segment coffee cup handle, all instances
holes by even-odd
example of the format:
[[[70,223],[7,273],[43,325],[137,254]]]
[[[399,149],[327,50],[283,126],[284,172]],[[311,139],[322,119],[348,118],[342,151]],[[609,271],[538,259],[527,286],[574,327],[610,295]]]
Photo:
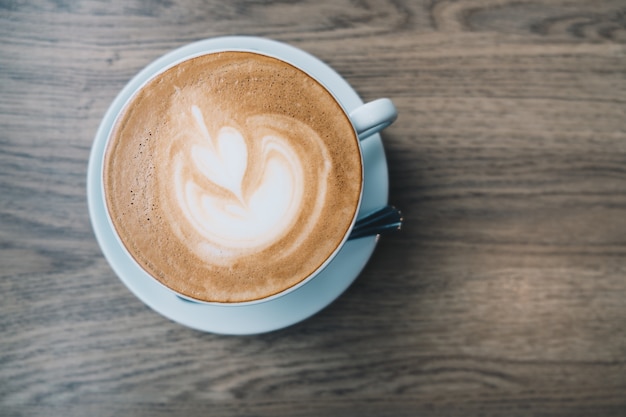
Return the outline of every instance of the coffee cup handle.
[[[348,114],[354,126],[360,141],[384,129],[394,122],[397,117],[397,111],[395,106],[391,100],[386,98],[381,98],[362,105]]]

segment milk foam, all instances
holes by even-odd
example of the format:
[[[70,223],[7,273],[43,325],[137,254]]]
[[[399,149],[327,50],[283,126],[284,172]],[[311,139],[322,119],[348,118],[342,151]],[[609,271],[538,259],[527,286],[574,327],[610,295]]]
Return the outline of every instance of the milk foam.
[[[183,144],[173,144],[172,172],[168,172],[164,182],[171,181],[169,198],[173,198],[185,222],[175,229],[179,238],[204,261],[225,265],[251,253],[259,252],[281,239],[293,228],[299,215],[303,210],[305,188],[317,190],[313,203],[307,210],[308,214],[303,231],[317,222],[322,210],[329,168],[327,163],[322,165],[322,170],[314,179],[317,183],[316,187],[305,186],[305,170],[301,156],[293,147],[293,139],[286,138],[283,132],[271,128],[278,116],[256,116],[257,122],[263,120],[267,122],[261,135],[253,130],[243,132],[232,126],[221,126],[215,135],[210,135],[204,112],[194,103],[187,112],[180,115],[188,129],[177,139]],[[327,152],[321,138],[312,130],[297,120],[291,119],[287,123],[298,127],[292,131],[307,135],[297,139],[310,144],[314,142],[323,155]],[[284,255],[291,252],[287,249],[276,255]],[[251,141],[257,141],[256,146],[252,146]]]

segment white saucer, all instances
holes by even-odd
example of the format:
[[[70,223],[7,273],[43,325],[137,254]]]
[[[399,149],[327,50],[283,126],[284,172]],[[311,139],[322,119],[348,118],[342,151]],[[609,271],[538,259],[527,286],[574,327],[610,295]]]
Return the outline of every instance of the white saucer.
[[[96,237],[106,258],[122,282],[144,303],[165,317],[191,328],[212,333],[239,335],[261,333],[280,329],[304,320],[326,307],[348,288],[364,267],[374,251],[378,239],[371,237],[348,241],[329,265],[313,279],[299,288],[280,297],[261,303],[238,306],[200,304],[183,300],[148,276],[120,246],[107,220],[101,182],[102,160],[106,139],[113,124],[116,115],[135,90],[157,72],[187,56],[213,51],[238,49],[251,50],[276,56],[304,68],[333,92],[348,113],[364,103],[346,81],[327,65],[307,53],[288,45],[274,41],[252,37],[222,37],[197,42],[175,50],[156,60],[135,76],[123,89],[107,111],[94,140],[88,167],[87,190],[90,216]],[[387,204],[388,196],[388,171],[381,138],[377,133],[362,142],[365,177],[364,190],[359,217]]]

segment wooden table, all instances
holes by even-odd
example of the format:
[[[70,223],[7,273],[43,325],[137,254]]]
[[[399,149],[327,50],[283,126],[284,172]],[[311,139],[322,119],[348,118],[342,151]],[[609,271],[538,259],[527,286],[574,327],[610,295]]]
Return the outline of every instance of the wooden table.
[[[623,0],[468,0],[255,2],[257,1],[0,1],[0,416],[427,416],[516,415],[626,416],[626,5]],[[257,336],[231,337],[198,332],[169,321],[139,302],[113,274],[96,242],[89,221],[85,194],[87,160],[97,127],[112,99],[137,71],[167,51],[196,40],[227,34],[252,34],[277,39],[309,51],[336,68],[366,100],[388,95],[398,105],[400,119],[383,134],[389,166],[391,202],[403,209],[407,221],[401,233],[383,238],[362,275],[335,303],[313,317],[289,328]]]

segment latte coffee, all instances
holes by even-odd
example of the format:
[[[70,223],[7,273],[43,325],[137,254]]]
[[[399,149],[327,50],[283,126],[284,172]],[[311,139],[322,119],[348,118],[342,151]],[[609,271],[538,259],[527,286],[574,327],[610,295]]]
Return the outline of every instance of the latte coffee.
[[[112,223],[124,246],[137,263],[155,279],[180,294],[199,301],[230,303],[259,300],[281,292],[301,282],[320,268],[339,248],[354,221],[361,197],[362,179],[362,161],[357,137],[349,119],[331,94],[305,72],[280,60],[251,52],[219,52],[188,59],[153,77],[130,100],[117,118],[106,148],[103,175],[105,201]]]

